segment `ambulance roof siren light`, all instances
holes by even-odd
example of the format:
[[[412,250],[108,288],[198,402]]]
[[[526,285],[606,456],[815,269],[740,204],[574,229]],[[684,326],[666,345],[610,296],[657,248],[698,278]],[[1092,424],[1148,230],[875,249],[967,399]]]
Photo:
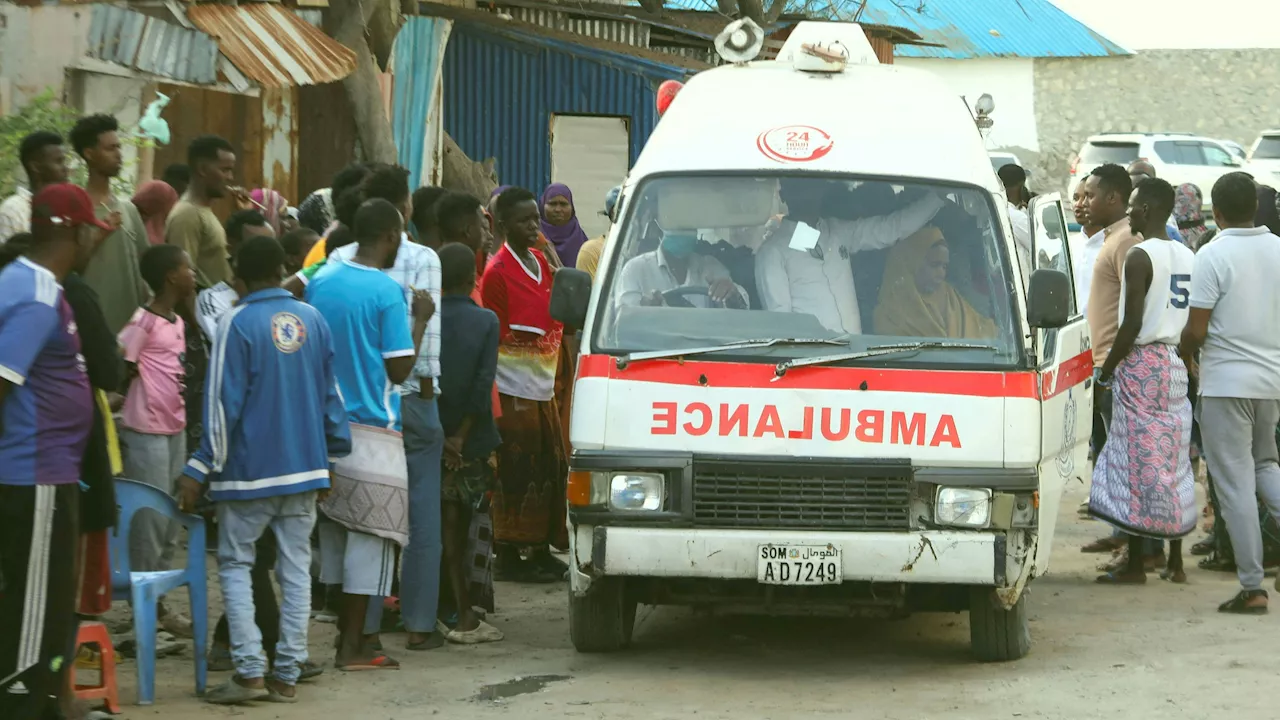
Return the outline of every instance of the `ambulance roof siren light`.
[[[726,63],[741,64],[754,60],[759,54],[763,46],[765,34],[762,28],[750,18],[743,18],[732,22],[715,38],[715,46],[718,54]]]
[[[994,100],[990,94],[984,93],[978,99],[974,105],[975,122],[981,134],[985,137],[995,123],[990,116],[994,111]]]
[[[663,116],[667,112],[677,95],[683,87],[683,84],[675,80],[666,80],[659,85],[656,94],[656,104],[659,117]]]

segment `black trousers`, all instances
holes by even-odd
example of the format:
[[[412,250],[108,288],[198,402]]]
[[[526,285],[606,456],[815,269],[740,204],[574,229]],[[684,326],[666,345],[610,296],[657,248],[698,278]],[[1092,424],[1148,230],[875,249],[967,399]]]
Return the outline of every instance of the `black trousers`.
[[[78,624],[75,614],[76,596],[76,556],[79,538],[79,488],[78,484],[51,486],[20,486],[0,485],[0,573],[5,584],[0,599],[0,717],[4,720],[45,720],[59,717],[58,697],[74,658],[75,637]]]

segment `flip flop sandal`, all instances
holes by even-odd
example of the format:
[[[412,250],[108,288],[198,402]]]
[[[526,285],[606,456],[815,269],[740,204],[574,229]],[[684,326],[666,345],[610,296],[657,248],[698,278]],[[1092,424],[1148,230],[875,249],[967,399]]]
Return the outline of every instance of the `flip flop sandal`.
[[[452,629],[446,637],[449,641],[456,644],[471,645],[496,642],[504,640],[504,634],[495,627],[485,622],[481,621],[475,630],[464,632]]]
[[[1185,571],[1181,573],[1181,579],[1175,579],[1175,573],[1166,567],[1159,574],[1159,578],[1164,581],[1168,581],[1177,584],[1185,584],[1188,582]]]
[[[222,705],[236,705],[254,701],[267,699],[269,694],[267,688],[250,688],[237,683],[234,677],[222,684],[208,691],[204,697],[207,703]]]
[[[324,668],[318,664],[308,660],[301,665],[300,670],[299,681],[306,681],[316,678],[324,673]]]
[[[1190,554],[1194,556],[1205,556],[1209,555],[1213,552],[1216,542],[1214,536],[1210,535],[1204,539],[1192,545],[1190,549]]]
[[[1256,597],[1269,597],[1265,590],[1256,590],[1248,591],[1242,590],[1235,597],[1219,606],[1218,610],[1222,613],[1245,615],[1264,615],[1268,613],[1268,606],[1248,606],[1247,601]]]
[[[1105,585],[1141,585],[1146,584],[1146,574],[1143,575],[1141,580],[1122,579],[1118,573],[1113,572],[1109,572],[1097,577],[1095,583]]]
[[[277,690],[269,685],[267,685],[267,696],[263,699],[268,702],[283,704],[294,704],[298,702],[298,698],[296,694],[292,696],[288,696],[281,693]]]
[[[391,670],[396,670],[400,669],[400,663],[386,654],[378,654],[367,662],[362,662],[343,665],[337,665],[338,669],[344,671]]]
[[[417,642],[406,642],[405,646],[407,650],[416,651],[427,651],[437,649],[444,646],[446,640],[444,634],[439,632],[431,632],[424,641]]]

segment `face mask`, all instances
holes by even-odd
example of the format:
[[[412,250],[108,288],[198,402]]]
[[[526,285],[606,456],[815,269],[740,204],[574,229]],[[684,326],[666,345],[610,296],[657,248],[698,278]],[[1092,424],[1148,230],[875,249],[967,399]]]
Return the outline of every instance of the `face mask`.
[[[686,257],[693,253],[697,242],[697,237],[692,234],[666,234],[661,241],[661,247],[666,254],[672,257],[681,258]]]

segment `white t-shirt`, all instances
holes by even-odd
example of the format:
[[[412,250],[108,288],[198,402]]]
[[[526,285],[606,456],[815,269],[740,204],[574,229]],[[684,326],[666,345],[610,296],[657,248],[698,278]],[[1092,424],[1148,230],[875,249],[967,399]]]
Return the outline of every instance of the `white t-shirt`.
[[[1030,228],[1030,219],[1027,211],[1020,208],[1012,203],[1007,203],[1007,211],[1015,243],[1019,268],[1024,284],[1024,288],[1028,286],[1030,271],[1034,266],[1032,255],[1032,240]]]
[[[196,319],[211,346],[216,338],[216,331],[220,320],[225,313],[234,307],[240,298],[237,292],[225,282],[220,282],[215,285],[202,291],[197,295],[196,304]]]
[[[1144,241],[1135,246],[1133,250],[1143,251],[1149,258],[1152,266],[1152,280],[1145,299],[1141,327],[1134,345],[1166,344],[1175,346],[1179,343],[1189,315],[1189,299],[1195,254],[1180,243],[1171,240],[1153,239]],[[1119,314],[1122,319],[1125,315],[1126,279],[1122,276]]]
[[[1193,272],[1190,307],[1213,310],[1200,360],[1200,391],[1203,396],[1251,399],[1280,399],[1280,284],[1276,278],[1280,266],[1280,239],[1264,228],[1224,229],[1197,253]]]
[[[1084,315],[1087,311],[1087,306],[1090,293],[1094,267],[1105,240],[1105,232],[1100,230],[1091,236],[1085,235],[1083,230],[1068,240],[1073,264],[1073,271],[1076,289],[1078,311]]]

